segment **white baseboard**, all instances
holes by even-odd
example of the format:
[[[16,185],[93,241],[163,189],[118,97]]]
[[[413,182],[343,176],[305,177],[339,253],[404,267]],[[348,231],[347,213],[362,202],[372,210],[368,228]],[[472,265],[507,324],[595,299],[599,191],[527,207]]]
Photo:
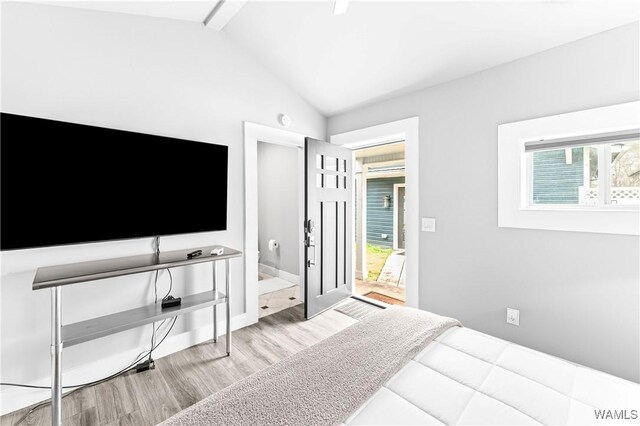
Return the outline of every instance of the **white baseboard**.
[[[259,271],[273,276],[281,278],[289,282],[299,285],[300,281],[299,275],[297,275],[284,271],[275,268],[270,266],[259,263]]]
[[[132,362],[139,353],[149,349],[147,345],[120,352],[80,366],[63,371],[63,383],[82,383],[106,377],[118,371]],[[42,401],[50,398],[50,391],[34,389],[9,387],[0,390],[0,416]],[[158,359],[211,339],[213,335],[213,324],[169,337],[154,351],[154,359]],[[246,313],[232,318],[232,330],[236,330],[252,324],[250,316]],[[50,376],[31,382],[30,384],[45,386],[51,386]],[[219,322],[219,334],[223,334],[226,329],[226,324],[223,317]],[[218,339],[218,345],[225,345],[225,339]]]

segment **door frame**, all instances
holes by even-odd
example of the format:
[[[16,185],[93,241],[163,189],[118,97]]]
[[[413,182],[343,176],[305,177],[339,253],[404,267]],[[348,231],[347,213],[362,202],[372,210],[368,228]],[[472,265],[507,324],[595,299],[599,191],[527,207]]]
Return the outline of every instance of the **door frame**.
[[[404,186],[405,190],[405,199],[406,197],[406,182],[399,184],[394,184],[393,189],[393,198],[394,202],[393,207],[394,205],[393,212],[393,228],[394,232],[393,247],[394,251],[399,249],[398,243],[399,237],[399,232],[398,228],[399,220],[398,216],[399,214],[399,198],[398,200],[399,192],[399,188]],[[405,250],[406,248],[406,240],[405,242]]]
[[[333,135],[330,138],[330,142],[353,149],[368,147],[401,141],[405,141],[405,181],[406,187],[405,194],[407,206],[406,225],[406,298],[405,305],[410,307],[419,308],[419,261],[420,257],[419,248],[420,233],[419,170],[419,116],[381,124]],[[355,212],[352,219],[355,223]]]
[[[258,267],[258,175],[257,171],[258,161],[258,142],[268,143],[290,147],[298,149],[298,172],[299,182],[298,195],[299,199],[298,214],[299,268],[298,274],[300,278],[301,300],[304,300],[304,247],[302,243],[304,239],[303,225],[304,221],[304,156],[305,135],[285,130],[245,121],[244,126],[244,245],[245,310],[248,318],[247,325],[257,323],[259,318]]]

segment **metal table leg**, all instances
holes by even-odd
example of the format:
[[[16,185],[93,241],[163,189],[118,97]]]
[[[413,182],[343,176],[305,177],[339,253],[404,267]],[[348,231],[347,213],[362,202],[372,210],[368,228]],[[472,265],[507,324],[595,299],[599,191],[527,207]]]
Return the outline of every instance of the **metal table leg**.
[[[62,409],[62,372],[61,368],[62,346],[61,304],[61,287],[57,286],[51,288],[51,357],[52,379],[51,397],[52,411],[52,425],[57,426],[61,425]]]
[[[230,302],[230,285],[229,274],[230,276],[229,267],[229,259],[225,259],[226,273],[226,345],[227,355],[230,355],[231,351],[231,325]]]
[[[213,304],[213,343],[217,343],[218,339],[217,316],[217,304]],[[217,278],[216,274],[217,270],[217,262],[212,262],[213,276],[213,289],[215,297],[217,298]]]

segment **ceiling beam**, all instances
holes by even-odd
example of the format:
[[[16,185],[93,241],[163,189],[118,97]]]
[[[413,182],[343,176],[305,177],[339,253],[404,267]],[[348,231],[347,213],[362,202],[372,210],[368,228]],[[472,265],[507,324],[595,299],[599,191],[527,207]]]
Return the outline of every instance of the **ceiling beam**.
[[[335,0],[334,5],[334,15],[340,15],[345,14],[349,5],[349,0]]]
[[[218,0],[213,8],[202,23],[207,27],[219,31],[221,31],[232,19],[248,1],[246,0]]]

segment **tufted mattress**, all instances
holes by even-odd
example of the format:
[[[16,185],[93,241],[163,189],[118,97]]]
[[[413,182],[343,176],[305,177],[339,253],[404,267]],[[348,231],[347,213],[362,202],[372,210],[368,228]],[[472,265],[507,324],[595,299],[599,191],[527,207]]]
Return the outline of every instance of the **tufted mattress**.
[[[412,425],[467,424],[640,424],[640,385],[465,328],[454,327],[440,335],[397,373],[346,421],[347,425],[368,425],[397,424]],[[596,410],[602,410],[599,415],[606,416],[604,420],[596,419]]]

